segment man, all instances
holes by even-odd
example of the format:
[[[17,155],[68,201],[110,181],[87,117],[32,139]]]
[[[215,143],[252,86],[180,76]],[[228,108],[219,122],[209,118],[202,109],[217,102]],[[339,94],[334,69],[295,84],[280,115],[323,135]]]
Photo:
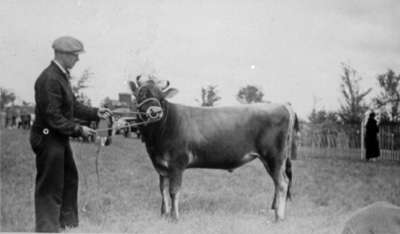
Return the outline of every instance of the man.
[[[69,71],[79,59],[79,54],[84,52],[83,44],[75,38],[65,36],[55,40],[52,46],[55,55],[53,61],[39,76],[35,84],[36,118],[32,127],[30,141],[33,150],[36,155],[37,174],[35,188],[35,227],[37,232],[58,232],[67,227],[78,227],[78,208],[77,203],[78,181],[78,172],[73,157],[68,137],[82,136],[87,137],[96,133],[93,129],[77,124],[72,120],[75,118],[98,121],[99,117],[106,118],[111,115],[111,110],[104,108],[93,108],[85,106],[77,101],[71,89]]]
[[[366,127],[365,140],[365,147],[366,151],[365,152],[366,160],[369,161],[369,160],[374,161],[380,156],[379,142],[378,139],[379,128],[376,120],[375,119],[375,113],[371,112],[367,121]]]

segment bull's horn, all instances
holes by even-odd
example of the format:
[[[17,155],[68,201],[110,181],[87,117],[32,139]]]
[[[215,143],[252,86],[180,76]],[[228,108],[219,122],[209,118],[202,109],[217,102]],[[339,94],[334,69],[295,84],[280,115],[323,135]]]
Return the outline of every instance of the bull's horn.
[[[167,80],[165,85],[163,89],[164,90],[168,88],[170,84],[171,83]]]
[[[140,81],[141,75],[139,75],[136,77],[136,81],[139,86],[141,83]]]
[[[157,86],[162,90],[164,90],[168,88],[170,83],[169,82],[168,80],[158,80],[157,82]]]
[[[133,93],[135,93],[137,89],[137,87],[134,81],[129,81],[129,85],[131,90],[132,90]]]

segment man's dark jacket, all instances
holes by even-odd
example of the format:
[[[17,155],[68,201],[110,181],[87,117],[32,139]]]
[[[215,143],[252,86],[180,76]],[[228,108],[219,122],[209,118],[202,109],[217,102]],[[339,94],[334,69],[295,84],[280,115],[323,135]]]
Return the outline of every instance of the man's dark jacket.
[[[30,140],[32,148],[36,155],[36,163],[37,171],[35,187],[35,232],[58,232],[60,228],[71,227],[76,227],[79,223],[77,198],[78,192],[78,172],[73,157],[72,151],[69,142],[69,137],[82,135],[82,127],[78,124],[74,122],[74,118],[92,120],[98,120],[97,113],[98,109],[85,106],[77,102],[70,86],[68,75],[61,70],[53,61],[40,75],[35,84],[36,118],[31,133]]]
[[[70,84],[68,75],[64,74],[58,66],[53,61],[40,75],[35,84],[35,96],[36,106],[35,113],[36,117],[35,122],[33,125],[33,130],[42,132],[46,128],[49,130],[50,134],[66,139],[70,136],[80,136],[82,133],[82,129],[80,125],[74,122],[74,118],[89,120],[98,120],[97,113],[98,109],[85,106],[77,101],[72,91]]]

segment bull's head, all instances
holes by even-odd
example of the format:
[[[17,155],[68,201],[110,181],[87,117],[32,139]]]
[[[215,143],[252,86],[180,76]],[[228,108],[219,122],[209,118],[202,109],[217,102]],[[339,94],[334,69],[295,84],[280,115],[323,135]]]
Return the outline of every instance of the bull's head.
[[[136,78],[136,82],[132,81],[129,82],[132,91],[136,99],[137,109],[140,113],[139,118],[143,120],[151,120],[155,121],[160,120],[163,116],[164,112],[164,108],[163,104],[166,98],[173,97],[178,91],[174,88],[169,88],[168,90],[169,82],[167,81],[160,81],[154,77],[150,77],[150,79],[143,80],[143,76],[139,76]]]

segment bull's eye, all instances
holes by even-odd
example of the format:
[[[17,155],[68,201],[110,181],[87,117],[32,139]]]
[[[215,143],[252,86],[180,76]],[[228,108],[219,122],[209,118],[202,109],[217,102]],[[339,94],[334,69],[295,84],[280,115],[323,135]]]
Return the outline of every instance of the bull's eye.
[[[147,97],[145,97],[145,93],[144,92],[140,92],[142,93],[139,93],[138,98],[139,96],[139,100],[143,100]]]

